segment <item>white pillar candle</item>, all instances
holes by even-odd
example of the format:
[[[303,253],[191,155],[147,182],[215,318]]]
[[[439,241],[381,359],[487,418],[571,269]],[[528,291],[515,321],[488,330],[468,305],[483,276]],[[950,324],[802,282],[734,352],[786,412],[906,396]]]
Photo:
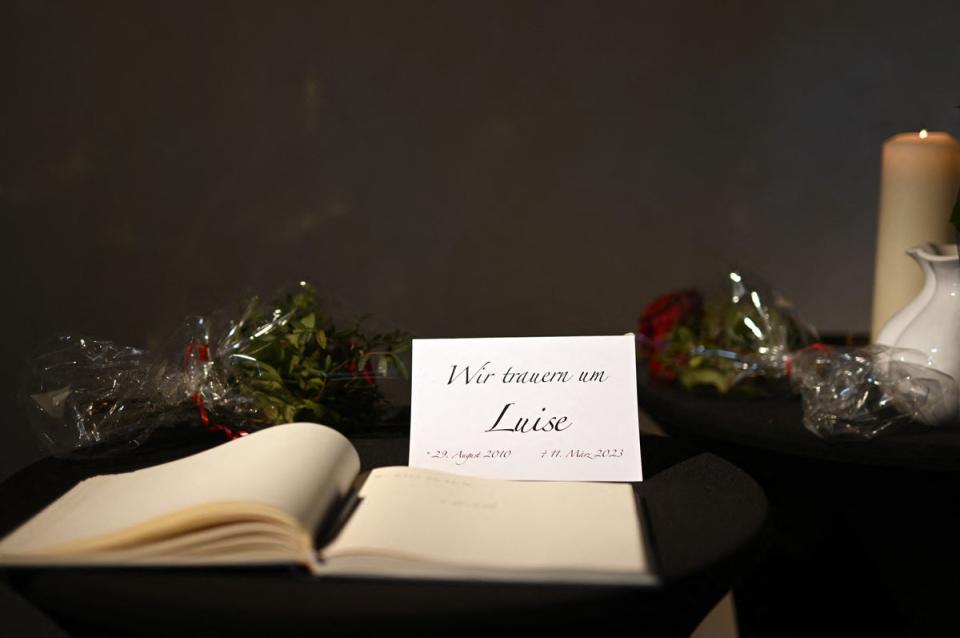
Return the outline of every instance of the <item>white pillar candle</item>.
[[[909,248],[923,242],[954,243],[955,237],[949,218],[960,187],[960,145],[949,133],[924,131],[898,134],[887,140],[883,147],[879,218],[877,239],[871,335],[874,339],[885,323],[920,292],[923,282],[922,272],[905,253]]]

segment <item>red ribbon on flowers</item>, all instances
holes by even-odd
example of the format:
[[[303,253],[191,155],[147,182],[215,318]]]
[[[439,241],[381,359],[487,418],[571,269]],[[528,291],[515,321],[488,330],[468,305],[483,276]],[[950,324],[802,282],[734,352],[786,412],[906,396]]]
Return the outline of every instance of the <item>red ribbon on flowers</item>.
[[[211,420],[205,407],[200,391],[195,391],[193,398],[199,412],[200,421],[204,428],[211,432],[222,432],[230,441],[245,436],[249,433],[242,430],[236,430],[224,425],[211,424]],[[189,344],[184,354],[184,370],[189,364],[189,360],[195,350],[200,361],[205,362],[209,360],[209,346],[205,344]]]
[[[351,373],[355,373],[359,372],[360,377],[369,385],[374,385],[375,381],[373,375],[371,374],[372,370],[372,366],[369,359],[362,370],[358,370],[357,362],[351,361],[347,368]]]

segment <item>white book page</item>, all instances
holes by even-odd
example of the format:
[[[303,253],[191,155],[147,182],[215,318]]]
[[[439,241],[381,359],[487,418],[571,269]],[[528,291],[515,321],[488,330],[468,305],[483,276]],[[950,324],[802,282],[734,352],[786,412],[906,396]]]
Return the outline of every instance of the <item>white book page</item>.
[[[384,556],[483,569],[642,573],[648,570],[633,488],[628,484],[553,482],[521,482],[481,479],[413,468],[397,467],[374,469],[360,492],[361,502],[339,536],[321,553],[324,559],[354,556]]]
[[[347,439],[332,429],[312,423],[295,423],[272,427],[180,460],[124,474],[98,476],[84,481],[0,542],[0,554],[31,553],[128,529],[160,517],[173,515],[184,510],[228,502],[253,502],[279,509],[298,521],[305,530],[312,531],[329,508],[348,491],[359,470],[359,457]]]

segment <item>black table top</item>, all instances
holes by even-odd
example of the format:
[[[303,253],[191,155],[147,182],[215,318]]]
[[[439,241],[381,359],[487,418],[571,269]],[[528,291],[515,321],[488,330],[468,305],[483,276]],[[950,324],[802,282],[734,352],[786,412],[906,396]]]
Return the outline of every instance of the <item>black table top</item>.
[[[646,480],[636,487],[646,506],[655,562],[664,585],[657,588],[640,588],[315,578],[288,569],[77,569],[12,570],[3,575],[8,585],[73,634],[114,632],[161,633],[189,628],[194,632],[268,633],[361,633],[406,628],[428,633],[457,632],[478,633],[508,627],[538,629],[580,623],[596,628],[628,623],[653,635],[685,635],[752,564],[766,520],[767,506],[763,492],[749,476],[721,458],[664,438],[641,437]],[[0,484],[0,535],[8,532],[81,480],[91,475],[136,469],[199,451],[217,442],[204,433],[191,431],[189,435],[156,436],[144,447],[123,457],[89,460],[43,459]],[[353,438],[364,468],[406,464],[408,440],[402,437]]]
[[[749,398],[733,395],[724,396],[689,391],[677,384],[646,380],[641,377],[638,387],[639,404],[667,433],[682,435],[699,441],[712,439],[779,453],[835,462],[924,470],[960,470],[960,427],[931,427],[916,423],[909,423],[893,426],[870,441],[819,438],[803,426],[801,400],[796,396],[769,398]]]
[[[770,532],[757,568],[746,575],[736,590],[738,622],[744,635],[818,635],[827,627],[837,635],[889,635],[936,636],[956,634],[956,574],[960,572],[960,555],[955,551],[957,531],[960,525],[960,429],[936,429],[910,423],[870,441],[850,442],[822,440],[803,428],[801,403],[798,398],[754,399],[693,393],[679,386],[640,380],[639,404],[671,436],[721,456],[745,470],[761,484],[769,500]]]

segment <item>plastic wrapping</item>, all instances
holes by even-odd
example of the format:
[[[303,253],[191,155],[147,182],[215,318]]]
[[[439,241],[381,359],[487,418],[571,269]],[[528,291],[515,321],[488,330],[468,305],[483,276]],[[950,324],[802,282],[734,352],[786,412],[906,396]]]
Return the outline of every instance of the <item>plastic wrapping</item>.
[[[731,271],[725,277],[726,285],[723,293],[707,298],[695,291],[682,291],[661,297],[648,307],[639,320],[638,335],[647,358],[650,375],[661,380],[677,381],[689,388],[710,388],[719,392],[768,393],[782,389],[790,391],[786,382],[790,352],[817,340],[816,330],[796,314],[788,302],[774,294],[764,285],[738,271]]]
[[[400,355],[409,342],[399,331],[371,335],[362,332],[360,320],[340,329],[322,309],[312,288],[303,282],[268,305],[254,297],[238,314],[221,313],[190,319],[168,339],[168,345],[155,352],[82,337],[66,336],[55,338],[34,357],[22,396],[30,423],[43,449],[55,455],[107,452],[141,444],[157,427],[188,423],[234,438],[274,424],[299,420],[318,421],[345,431],[379,422],[389,407],[377,382],[383,378],[407,375]]]
[[[921,358],[921,353],[878,345],[861,348],[837,348],[819,345],[797,352],[793,358],[793,384],[802,396],[804,427],[822,438],[872,439],[894,425],[916,421],[932,425],[956,422],[956,383],[951,376],[928,367],[909,362]]]

